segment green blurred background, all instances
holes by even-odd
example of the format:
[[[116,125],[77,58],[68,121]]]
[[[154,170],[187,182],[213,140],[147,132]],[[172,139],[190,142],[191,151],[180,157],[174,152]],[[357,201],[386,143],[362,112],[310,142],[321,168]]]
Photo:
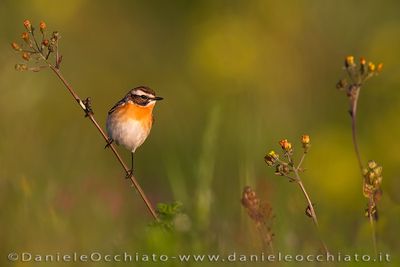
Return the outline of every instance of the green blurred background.
[[[379,251],[390,253],[398,265],[400,224],[399,116],[400,110],[400,21],[398,1],[191,1],[187,0],[171,1],[22,1],[0,0],[0,123],[1,127],[0,150],[0,249],[2,266],[35,265],[7,262],[6,255],[11,251],[36,253],[69,252],[139,253],[152,252],[173,255],[180,252],[197,253],[260,252],[260,240],[253,224],[239,202],[244,185],[251,185],[263,199],[271,204],[276,215],[273,226],[275,250],[287,253],[317,253],[319,245],[312,222],[304,215],[305,202],[299,189],[284,178],[276,177],[262,160],[268,149],[278,149],[278,139],[288,138],[299,148],[299,137],[306,132],[312,137],[312,147],[305,163],[304,183],[316,205],[323,235],[332,252],[373,254],[368,220],[363,216],[366,203],[361,190],[361,180],[353,150],[347,97],[335,89],[336,80],[344,76],[342,66],[344,57],[350,54],[384,64],[383,74],[370,80],[362,90],[359,106],[359,139],[363,160],[374,159],[384,166],[383,194],[377,231]],[[156,123],[149,138],[136,154],[136,175],[153,203],[181,200],[190,219],[190,229],[170,234],[161,233],[147,226],[152,220],[138,195],[123,178],[123,172],[110,151],[104,150],[104,142],[55,76],[49,71],[19,73],[14,70],[14,64],[23,60],[11,50],[9,43],[20,38],[26,17],[36,24],[46,20],[49,30],[59,30],[62,37],[60,46],[63,57],[62,71],[81,97],[92,97],[96,117],[103,126],[107,112],[129,89],[139,85],[148,85],[165,98],[155,109]],[[125,159],[129,161],[129,152],[119,148]],[[175,266],[179,263],[170,262],[162,266]],[[131,262],[132,266],[151,265]]]

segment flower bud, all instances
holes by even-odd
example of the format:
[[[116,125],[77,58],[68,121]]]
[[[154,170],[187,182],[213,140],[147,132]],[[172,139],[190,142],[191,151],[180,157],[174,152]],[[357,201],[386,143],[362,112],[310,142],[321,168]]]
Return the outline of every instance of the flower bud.
[[[39,24],[40,31],[43,33],[46,29],[47,27],[46,23],[43,21],[42,20]]]
[[[376,70],[378,73],[382,71],[383,67],[383,63],[379,63],[377,67],[377,70]]]
[[[366,59],[363,57],[361,57],[360,60],[360,73],[363,75],[365,73],[366,69]]]
[[[21,37],[24,41],[28,43],[29,41],[29,33],[27,32],[23,32],[21,35]]]
[[[289,151],[292,149],[292,144],[290,142],[289,143],[287,139],[282,139],[284,140],[279,141],[279,143],[282,149],[288,152]]]
[[[25,52],[22,54],[22,58],[27,61],[31,60],[30,59],[30,53],[29,52]]]
[[[29,31],[27,32],[31,32],[32,31],[32,27],[31,23],[27,18],[23,23],[25,28]]]
[[[48,45],[49,47],[49,40],[48,39],[44,39],[42,42],[42,45],[47,47]]]
[[[368,65],[368,71],[372,72],[375,71],[376,67],[375,64],[374,64],[371,62],[369,62]]]
[[[345,67],[347,68],[355,65],[354,62],[354,56],[347,56],[345,60]]]
[[[303,145],[305,144],[309,144],[310,143],[310,139],[309,135],[302,135],[302,137],[301,141]]]
[[[336,88],[340,90],[343,90],[348,84],[346,79],[342,79],[338,81],[336,85]]]
[[[21,47],[15,42],[12,42],[11,44],[12,48],[16,51],[21,51]]]
[[[274,152],[273,150],[269,152],[264,158],[264,159],[268,166],[273,166],[278,158],[279,158],[279,155],[275,153],[275,150]]]
[[[378,166],[376,162],[372,160],[368,162],[368,168],[372,170],[373,169],[374,169]]]

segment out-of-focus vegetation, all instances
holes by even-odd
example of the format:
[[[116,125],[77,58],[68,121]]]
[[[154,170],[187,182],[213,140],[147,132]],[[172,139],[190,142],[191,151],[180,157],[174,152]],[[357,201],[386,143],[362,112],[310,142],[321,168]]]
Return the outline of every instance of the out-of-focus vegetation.
[[[303,196],[269,171],[263,160],[267,148],[276,146],[281,137],[296,140],[304,133],[310,134],[313,140],[302,177],[315,204],[323,236],[331,251],[373,253],[369,225],[364,215],[365,202],[362,192],[362,183],[352,145],[347,99],[334,88],[345,56],[352,54],[385,63],[383,72],[364,87],[359,100],[358,121],[359,143],[364,160],[375,159],[384,167],[383,196],[379,205],[380,217],[377,226],[378,250],[392,254],[394,261],[399,254],[400,182],[399,160],[400,115],[400,22],[398,1],[163,1],[21,1],[1,0],[0,5],[0,134],[0,244],[1,262],[6,261],[6,253],[25,251],[44,253],[77,251],[83,253],[94,251],[110,253],[130,252],[176,254],[180,252],[245,253],[260,252],[260,242],[256,229],[241,206],[240,200],[243,187],[248,184],[257,191],[259,197],[269,201],[276,215],[273,226],[275,251],[290,253],[316,253],[319,244],[312,225],[304,214]],[[45,20],[49,28],[59,30],[62,37],[60,46],[63,56],[62,71],[81,97],[91,96],[96,117],[104,124],[108,109],[131,88],[140,85],[148,85],[165,98],[155,109],[156,122],[149,138],[135,155],[136,176],[153,203],[179,201],[183,203],[185,216],[180,228],[173,234],[148,225],[152,220],[138,196],[126,181],[118,163],[109,151],[105,150],[103,140],[83,116],[59,81],[48,71],[19,73],[14,70],[14,64],[22,60],[13,53],[9,43],[20,38],[22,22],[27,17],[34,23]],[[129,153],[121,148],[121,153],[129,160]]]

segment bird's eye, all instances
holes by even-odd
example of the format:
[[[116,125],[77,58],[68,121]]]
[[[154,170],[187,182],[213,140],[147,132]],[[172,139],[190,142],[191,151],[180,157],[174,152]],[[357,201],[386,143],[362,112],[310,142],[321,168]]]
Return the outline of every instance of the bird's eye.
[[[145,99],[145,100],[149,98],[145,95],[144,95],[139,96],[143,99]]]

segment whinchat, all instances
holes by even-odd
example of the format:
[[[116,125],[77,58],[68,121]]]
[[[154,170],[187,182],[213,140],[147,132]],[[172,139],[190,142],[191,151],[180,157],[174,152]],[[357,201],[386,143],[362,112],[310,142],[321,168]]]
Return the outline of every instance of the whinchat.
[[[120,144],[131,151],[131,169],[128,175],[128,177],[133,174],[133,155],[137,148],[142,145],[148,136],[152,127],[154,119],[153,116],[153,109],[156,102],[163,99],[162,97],[158,97],[153,90],[145,86],[141,86],[133,89],[128,92],[123,99],[122,99],[113,106],[108,113],[106,124],[106,129],[109,137],[108,146],[114,141],[119,145]]]

